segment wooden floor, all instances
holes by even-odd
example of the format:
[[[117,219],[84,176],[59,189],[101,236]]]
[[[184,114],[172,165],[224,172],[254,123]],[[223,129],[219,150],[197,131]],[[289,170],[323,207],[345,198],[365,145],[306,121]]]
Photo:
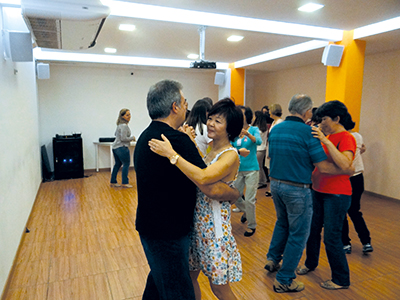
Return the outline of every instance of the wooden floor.
[[[129,176],[134,188],[129,189],[109,187],[110,172],[88,173],[86,178],[65,180],[42,183],[28,225],[30,232],[24,235],[16,261],[14,270],[4,299],[49,299],[53,300],[70,299],[96,300],[109,299],[141,299],[142,294],[149,269],[134,225],[137,200],[134,171]],[[239,299],[253,300],[272,299],[400,299],[400,237],[400,202],[367,195],[363,196],[362,209],[370,230],[375,251],[369,255],[362,255],[362,247],[352,227],[351,236],[353,240],[353,253],[347,256],[351,272],[351,287],[347,290],[333,291],[323,290],[318,283],[331,278],[324,249],[321,253],[320,265],[314,272],[299,278],[307,286],[301,293],[279,294],[273,292],[272,285],[275,275],[264,270],[265,258],[269,245],[276,218],[272,199],[264,197],[264,189],[258,191],[257,202],[257,231],[253,237],[247,238],[243,236],[246,226],[240,223],[240,214],[233,212],[232,221],[233,231],[241,253],[243,266],[243,280],[232,285],[232,289]],[[203,299],[214,299],[205,276],[200,276]]]

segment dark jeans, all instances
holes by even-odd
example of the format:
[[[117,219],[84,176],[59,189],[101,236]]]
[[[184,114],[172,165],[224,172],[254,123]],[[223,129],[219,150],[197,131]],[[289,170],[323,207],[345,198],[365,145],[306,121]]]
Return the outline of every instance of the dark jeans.
[[[343,245],[341,239],[343,222],[351,202],[351,196],[336,194],[330,194],[320,193],[313,190],[313,213],[309,238],[307,242],[306,252],[307,256],[305,263],[306,268],[313,270],[318,266],[321,242],[321,232],[324,227],[324,241],[326,252],[332,275],[332,281],[341,286],[350,286],[350,278],[349,269],[345,252],[343,250]]]
[[[180,299],[191,300],[195,300],[195,296],[193,287],[189,272],[189,237],[187,236],[175,239],[156,239],[150,238],[140,235],[141,242],[150,267],[150,272],[148,276],[146,285],[142,299],[147,300],[176,300]]]
[[[360,203],[362,194],[364,190],[364,179],[362,173],[355,176],[350,177],[351,184],[353,193],[350,207],[348,213],[354,225],[356,231],[360,240],[363,245],[371,242],[370,233],[364,220],[362,212],[360,210],[361,206]],[[343,223],[342,237],[342,241],[344,245],[349,245],[351,240],[349,236],[349,227],[347,217],[346,217]]]
[[[122,165],[123,165],[122,170],[122,184],[128,184],[129,182],[128,175],[130,163],[130,152],[128,147],[118,147],[120,148],[112,149],[115,161],[115,164],[113,168],[110,182],[113,183],[117,183],[117,174],[121,166]]]

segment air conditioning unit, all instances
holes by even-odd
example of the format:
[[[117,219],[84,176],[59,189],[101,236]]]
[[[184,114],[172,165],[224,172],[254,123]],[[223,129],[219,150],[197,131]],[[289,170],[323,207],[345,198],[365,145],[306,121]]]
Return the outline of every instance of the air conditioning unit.
[[[38,46],[43,48],[62,49],[71,50],[86,49],[94,46],[97,38],[104,23],[106,18],[110,12],[110,8],[102,4],[100,0],[68,0],[64,1],[50,0],[21,0],[21,4],[22,14],[25,21],[32,34],[33,38]]]

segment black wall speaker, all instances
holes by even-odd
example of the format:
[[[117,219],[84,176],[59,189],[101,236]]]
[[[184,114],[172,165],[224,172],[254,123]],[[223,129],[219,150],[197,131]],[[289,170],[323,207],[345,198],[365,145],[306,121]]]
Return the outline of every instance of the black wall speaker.
[[[14,62],[33,62],[32,40],[30,32],[24,32],[10,31],[6,30],[3,37],[5,54],[6,59],[10,59]]]
[[[338,67],[340,64],[344,49],[344,46],[342,45],[331,44],[326,46],[323,53],[321,62],[325,65],[328,66],[333,66]]]
[[[65,136],[60,136],[53,138],[53,146],[54,168],[54,177],[56,180],[61,179],[80,178],[84,177],[83,160],[83,154],[82,139],[81,137]]]

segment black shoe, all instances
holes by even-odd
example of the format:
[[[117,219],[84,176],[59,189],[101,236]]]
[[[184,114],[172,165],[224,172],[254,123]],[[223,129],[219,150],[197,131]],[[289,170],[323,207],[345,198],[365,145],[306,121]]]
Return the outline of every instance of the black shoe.
[[[258,188],[256,189],[260,189],[268,187],[267,186],[267,184],[265,184],[258,186]]]
[[[250,237],[255,233],[256,229],[254,229],[249,228],[251,231],[252,232],[246,231],[244,234],[245,237]]]
[[[271,197],[272,196],[271,192],[267,191],[265,193],[266,198],[267,197]]]
[[[350,244],[346,245],[345,246],[344,244],[343,249],[346,255],[347,254],[351,254],[352,250],[352,248]]]
[[[365,244],[363,246],[363,250],[362,250],[364,254],[368,253],[369,252],[373,252],[373,248],[370,243]]]
[[[240,221],[242,222],[240,223],[244,223],[248,220],[247,219],[244,215],[245,214],[243,214]]]

